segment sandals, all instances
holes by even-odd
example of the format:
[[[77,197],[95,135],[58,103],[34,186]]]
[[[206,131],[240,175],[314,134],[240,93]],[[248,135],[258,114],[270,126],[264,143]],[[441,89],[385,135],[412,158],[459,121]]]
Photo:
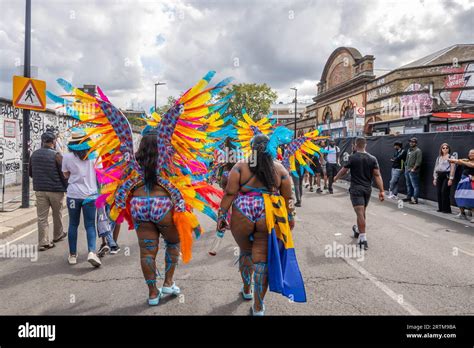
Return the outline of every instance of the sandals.
[[[180,294],[180,288],[175,285],[175,282],[172,283],[174,284],[170,287],[164,287],[164,285],[161,289],[160,287],[160,291],[164,294],[169,294],[174,295],[176,296]]]
[[[246,294],[244,291],[244,286],[242,286],[241,291],[242,298],[245,300],[252,300],[253,298],[253,291],[251,290],[249,294]]]
[[[255,311],[254,305],[252,305],[252,315],[255,316],[264,316],[265,309],[265,305],[263,303],[262,305],[262,310],[260,311]]]
[[[156,306],[158,305],[160,300],[163,295],[162,290],[159,288],[158,290],[159,292],[157,297],[155,298],[149,298],[148,301],[148,305],[151,306]]]
[[[51,242],[52,243],[46,244],[48,245],[43,245],[39,247],[39,251],[45,251],[54,247],[55,247],[55,244]]]

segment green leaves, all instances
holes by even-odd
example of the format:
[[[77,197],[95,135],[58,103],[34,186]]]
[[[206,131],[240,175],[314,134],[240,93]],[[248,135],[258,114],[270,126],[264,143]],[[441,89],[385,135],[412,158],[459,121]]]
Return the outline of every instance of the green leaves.
[[[276,102],[277,98],[277,94],[266,84],[235,84],[220,93],[221,96],[225,95],[230,92],[235,92],[235,96],[231,99],[228,112],[237,118],[242,118],[242,109],[245,108],[248,114],[255,120],[257,120],[267,115],[270,111],[271,104]]]

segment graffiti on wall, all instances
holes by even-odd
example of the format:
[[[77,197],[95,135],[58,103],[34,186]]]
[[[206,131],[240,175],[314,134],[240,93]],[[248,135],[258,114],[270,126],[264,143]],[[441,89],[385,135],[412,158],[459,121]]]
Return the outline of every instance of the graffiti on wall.
[[[456,106],[460,104],[474,104],[474,89],[461,89],[468,87],[474,88],[474,62],[463,66],[455,67],[447,67],[442,70],[443,72],[448,74],[444,81],[444,86],[445,90],[441,91],[440,94],[441,99],[449,106]]]
[[[370,102],[381,97],[391,93],[392,90],[391,89],[390,85],[385,85],[387,86],[384,86],[368,91],[367,96],[367,101]]]
[[[23,125],[21,109],[14,108],[10,103],[0,103],[0,161],[5,170],[5,185],[15,184],[21,182],[21,165],[22,143]],[[69,128],[78,122],[72,118],[65,116],[60,116],[52,113],[31,111],[30,116],[30,141],[28,145],[29,151],[31,152],[37,149],[41,146],[41,135],[48,130],[52,130],[59,134],[62,139],[67,139],[69,136]],[[5,134],[14,134],[14,137],[6,137]],[[13,133],[12,127],[16,128]]]
[[[433,102],[428,92],[429,86],[423,86],[418,83],[412,83],[403,91],[410,93],[400,96],[400,107],[401,117],[417,117],[425,115],[431,113],[433,105]]]

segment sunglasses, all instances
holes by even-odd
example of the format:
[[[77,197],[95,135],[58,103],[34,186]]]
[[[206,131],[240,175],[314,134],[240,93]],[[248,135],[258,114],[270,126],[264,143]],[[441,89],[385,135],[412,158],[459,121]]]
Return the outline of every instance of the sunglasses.
[[[450,149],[447,147],[442,147],[442,149]]]

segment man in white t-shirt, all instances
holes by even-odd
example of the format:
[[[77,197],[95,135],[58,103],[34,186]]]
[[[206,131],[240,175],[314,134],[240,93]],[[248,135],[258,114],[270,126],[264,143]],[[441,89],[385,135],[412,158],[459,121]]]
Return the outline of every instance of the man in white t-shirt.
[[[324,149],[327,151],[326,158],[326,169],[328,180],[328,190],[330,194],[333,194],[333,186],[334,178],[337,174],[339,165],[340,150],[338,146],[336,146],[334,139],[329,139],[329,145]]]

